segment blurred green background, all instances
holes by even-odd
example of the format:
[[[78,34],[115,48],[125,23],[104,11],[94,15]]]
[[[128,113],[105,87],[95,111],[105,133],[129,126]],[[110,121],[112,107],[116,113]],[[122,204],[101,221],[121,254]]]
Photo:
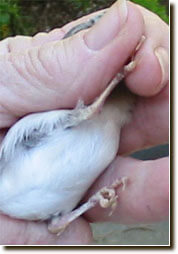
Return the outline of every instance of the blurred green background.
[[[59,27],[68,22],[72,20],[94,11],[108,7],[116,0],[0,0],[0,40],[9,36],[20,35],[33,35],[40,31],[48,31],[54,28]],[[159,15],[164,21],[168,23],[168,10],[169,0],[133,0],[133,1],[151,10]]]

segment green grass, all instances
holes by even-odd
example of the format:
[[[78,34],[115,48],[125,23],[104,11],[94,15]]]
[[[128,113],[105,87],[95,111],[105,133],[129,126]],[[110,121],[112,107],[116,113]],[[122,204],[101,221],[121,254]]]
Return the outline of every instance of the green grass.
[[[37,32],[42,31],[47,31],[55,27],[59,27],[73,19],[103,8],[110,6],[115,0],[0,0],[0,39],[19,34],[22,35],[32,35]],[[168,23],[169,21],[165,6],[160,4],[159,0],[132,0],[132,1],[141,5],[152,11],[160,16],[164,21]]]
[[[161,5],[159,0],[133,0],[131,1],[141,5],[155,13],[167,23],[169,23],[169,18],[167,14],[165,6]]]

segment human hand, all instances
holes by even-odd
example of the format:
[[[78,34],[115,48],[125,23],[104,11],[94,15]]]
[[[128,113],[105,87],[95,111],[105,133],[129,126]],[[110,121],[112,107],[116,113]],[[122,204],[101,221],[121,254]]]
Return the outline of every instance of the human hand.
[[[133,122],[140,122],[136,112],[140,111],[140,117],[146,119],[146,127],[149,122],[147,118],[150,113],[153,105],[155,110],[154,111],[153,120],[159,113],[158,109],[161,102],[161,109],[165,111],[168,106],[168,99],[165,84],[159,85],[162,78],[162,74],[159,63],[152,50],[160,45],[168,50],[168,42],[167,27],[158,17],[151,13],[141,8],[141,13],[134,4],[128,3],[128,16],[123,28],[120,26],[124,23],[123,10],[118,9],[117,3],[113,6],[108,14],[106,14],[98,24],[87,32],[83,31],[64,41],[59,41],[69,29],[79,23],[84,22],[85,17],[77,21],[71,23],[65,26],[61,29],[57,29],[45,35],[39,34],[34,37],[24,37],[10,38],[5,40],[0,43],[0,50],[1,54],[0,61],[1,66],[0,71],[1,80],[0,89],[0,120],[1,128],[5,127],[9,127],[22,116],[29,113],[34,112],[75,106],[79,96],[87,103],[91,102],[106,86],[111,78],[115,75],[133,51],[138,43],[142,34],[146,35],[146,40],[136,55],[141,59],[136,69],[127,79],[127,84],[131,90],[136,89],[134,92],[143,96],[151,96],[148,98],[140,97],[134,112]],[[8,218],[7,216],[1,215],[0,220],[1,220],[2,230],[0,242],[14,244],[85,244],[90,242],[92,237],[89,225],[84,219],[80,218],[71,224],[67,230],[59,237],[52,235],[48,233],[44,223],[25,222]],[[167,119],[162,115],[161,120],[161,126],[165,126],[162,134],[157,139],[153,137],[150,143],[146,143],[145,134],[150,133],[150,136],[159,134],[155,130],[152,134],[148,125],[148,131],[138,136],[138,140],[132,142],[128,148],[125,138],[129,133],[134,133],[141,124],[128,125],[124,128],[121,140],[120,153],[128,153],[132,150],[138,149],[148,145],[165,142],[169,136],[166,130]],[[113,215],[118,222],[117,213],[120,218],[119,207],[125,205],[129,206],[130,202],[129,198],[133,189],[140,190],[138,182],[143,180],[139,178],[122,193],[119,200],[120,205]],[[157,37],[153,27],[147,22],[150,18],[155,20],[159,30],[160,38]],[[87,214],[90,220],[97,219],[98,207]],[[127,174],[131,180],[135,171],[124,170],[123,175]],[[151,65],[151,79],[146,82],[145,77]],[[107,181],[112,181],[112,178],[105,175],[100,178],[100,184],[104,185],[103,178],[107,177]],[[138,165],[128,163],[132,168],[138,171]],[[166,189],[166,175],[161,185]],[[115,171],[120,176],[122,172],[122,167]],[[140,109],[142,104],[146,105],[146,111]],[[107,33],[103,33],[103,27],[106,31],[109,24],[109,29]],[[97,182],[95,186],[92,190],[95,191],[98,186]],[[167,76],[167,64],[164,69]],[[153,130],[155,122],[151,122]],[[124,193],[127,194],[127,198],[123,198]],[[145,24],[143,24],[143,16],[145,20]],[[102,210],[103,218],[105,212]],[[158,121],[156,126],[160,126]],[[107,170],[108,174],[112,170]],[[140,171],[136,173],[140,176]],[[157,187],[160,188],[160,182]],[[158,95],[159,91],[162,96]],[[83,69],[81,73],[81,65]]]
[[[167,157],[151,161],[142,161],[125,156],[132,153],[132,152],[153,146],[168,143],[169,139],[169,59],[168,54],[169,50],[168,27],[165,23],[154,14],[140,6],[138,6],[144,18],[144,33],[146,40],[138,52],[135,58],[137,62],[137,67],[129,76],[126,80],[127,85],[131,91],[138,95],[133,113],[132,120],[129,124],[122,129],[118,156],[104,173],[99,178],[90,189],[85,200],[94,193],[104,186],[109,186],[116,179],[124,176],[128,176],[128,185],[124,191],[119,192],[119,204],[112,216],[108,218],[108,210],[97,207],[87,212],[85,218],[91,222],[98,221],[108,221],[117,222],[125,224],[130,223],[146,223],[164,220],[168,218],[169,210],[169,158]]]

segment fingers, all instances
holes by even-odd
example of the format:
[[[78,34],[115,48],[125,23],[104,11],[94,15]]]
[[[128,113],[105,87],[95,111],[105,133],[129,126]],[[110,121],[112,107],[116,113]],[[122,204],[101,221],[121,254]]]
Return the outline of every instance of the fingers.
[[[142,7],[138,6],[141,11],[144,18],[145,26],[145,35],[146,39],[137,53],[136,57],[137,64],[136,68],[128,77],[126,81],[129,88],[131,90],[138,95],[144,97],[139,97],[137,98],[132,120],[128,125],[123,128],[121,138],[119,152],[121,154],[128,154],[137,150],[143,149],[143,148],[160,144],[168,143],[169,139],[169,88],[168,84],[169,72],[169,57],[168,59],[169,45],[168,26],[157,16],[153,13],[147,10]]]
[[[91,230],[89,224],[85,220],[81,218],[77,219],[69,225],[67,229],[59,236],[49,233],[47,229],[47,225],[42,222],[29,222],[18,220],[12,219],[4,215],[0,215],[0,222],[1,226],[0,231],[0,244],[5,245],[71,245],[90,244],[92,241],[92,235]]]
[[[168,82],[169,76],[169,36],[168,25],[161,20],[157,15],[149,11],[142,7],[138,6],[143,16],[145,25],[145,29],[144,34],[146,38],[143,44],[139,50],[135,58],[137,62],[137,66],[134,72],[130,74],[127,80],[127,84],[130,90],[137,94],[141,96],[146,96],[146,97],[155,95],[159,93]]]
[[[143,25],[142,18],[138,9],[128,4],[128,13],[125,18],[121,14],[119,2],[116,2],[110,9],[108,13],[102,18],[96,26],[87,31],[80,32],[74,36],[63,41],[53,42],[48,43],[41,47],[32,48],[19,54],[13,53],[0,57],[0,74],[1,78],[0,85],[0,100],[3,114],[19,117],[30,112],[42,111],[75,106],[79,97],[83,99],[86,103],[91,102],[106,86],[110,80],[124,63],[136,46],[142,34]],[[138,23],[137,30],[133,32],[135,22]],[[103,34],[103,30],[108,30]],[[108,23],[110,28],[108,29]]]
[[[86,213],[86,218],[93,222],[94,221],[108,221],[117,222],[125,224],[130,223],[144,223],[165,220],[168,218],[169,208],[169,162],[168,158],[164,158],[152,161],[141,161],[131,158],[126,158],[118,157],[104,173],[98,180],[91,189],[87,197],[98,191],[101,187],[109,185],[117,179],[125,176],[128,177],[128,182],[124,191],[123,192],[121,187],[118,191],[118,205],[112,216],[108,217],[110,210],[108,209],[103,209],[98,206],[97,208],[94,208]]]
[[[135,107],[134,108],[131,122],[122,128],[119,151],[119,154],[129,154],[135,151],[152,146],[160,144],[164,144],[169,142],[169,87],[167,86],[157,95],[149,98],[139,97],[137,98]]]

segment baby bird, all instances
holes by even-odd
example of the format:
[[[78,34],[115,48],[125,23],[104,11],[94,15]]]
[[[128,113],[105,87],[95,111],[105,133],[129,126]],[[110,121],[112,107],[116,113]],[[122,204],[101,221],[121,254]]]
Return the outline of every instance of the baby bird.
[[[27,220],[47,220],[52,219],[48,229],[52,232],[60,234],[72,220],[99,202],[102,207],[106,207],[110,205],[114,207],[117,197],[115,190],[125,179],[117,180],[112,186],[104,188],[95,195],[85,204],[73,211],[86,192],[99,175],[105,170],[115,157],[119,147],[120,131],[123,125],[128,122],[133,102],[133,96],[122,88],[118,89],[117,99],[111,96],[104,104],[106,99],[116,85],[125,77],[126,73],[132,70],[136,64],[133,60],[129,65],[125,66],[121,72],[113,79],[102,94],[89,106],[85,106],[83,102],[79,101],[75,109],[69,110],[55,110],[47,112],[30,114],[20,120],[10,128],[1,145],[0,152],[0,211],[12,217]],[[78,26],[67,33],[67,37],[81,30],[81,26]],[[93,25],[98,19],[98,17],[89,23],[82,24],[82,29]]]

